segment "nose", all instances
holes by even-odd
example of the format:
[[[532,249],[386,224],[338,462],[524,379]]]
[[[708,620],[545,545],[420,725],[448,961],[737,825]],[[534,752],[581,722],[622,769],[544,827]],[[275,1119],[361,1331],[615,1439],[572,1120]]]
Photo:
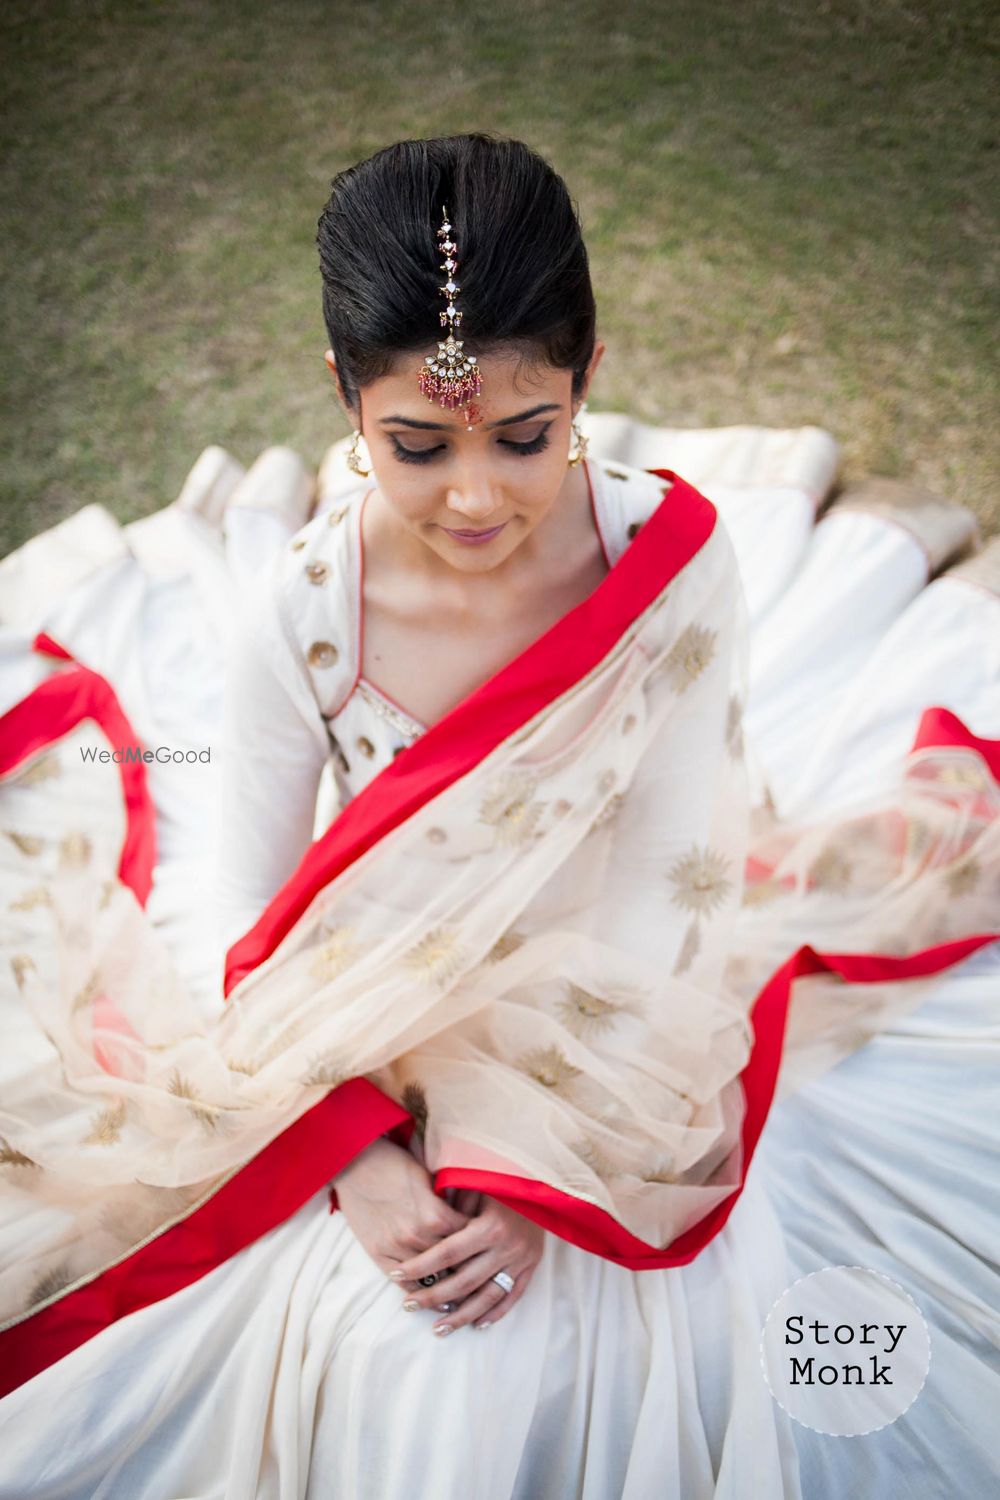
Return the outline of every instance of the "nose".
[[[487,464],[472,462],[462,475],[454,477],[447,489],[447,508],[459,526],[465,521],[481,527],[502,517],[504,502],[501,488],[491,481]]]

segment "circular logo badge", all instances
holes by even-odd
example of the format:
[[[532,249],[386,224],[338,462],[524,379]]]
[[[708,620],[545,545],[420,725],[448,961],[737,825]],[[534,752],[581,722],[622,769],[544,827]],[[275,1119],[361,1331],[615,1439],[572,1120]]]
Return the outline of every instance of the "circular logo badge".
[[[930,1365],[930,1340],[927,1325],[916,1303],[903,1288],[882,1273],[858,1266],[833,1266],[800,1278],[779,1297],[768,1315],[761,1337],[761,1361],[766,1381],[775,1399],[797,1421],[827,1435],[860,1436],[887,1426],[909,1408],[923,1387]]]

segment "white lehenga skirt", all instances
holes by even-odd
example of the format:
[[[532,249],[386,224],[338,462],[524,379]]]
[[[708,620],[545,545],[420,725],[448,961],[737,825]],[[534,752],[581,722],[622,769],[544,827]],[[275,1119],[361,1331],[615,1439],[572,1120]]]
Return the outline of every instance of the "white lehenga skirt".
[[[990,944],[940,977],[922,1006],[829,1073],[773,1108],[742,1195],[724,1229],[688,1267],[633,1273],[552,1236],[520,1305],[488,1332],[433,1338],[431,1315],[402,1313],[401,1298],[321,1191],[276,1229],[182,1291],[124,1318],[0,1401],[1,1500],[301,1500],[477,1496],[477,1500],[830,1497],[905,1491],[910,1499],[991,1492],[1000,1472],[992,1437],[1000,1398],[996,1190],[988,1175],[997,1154],[996,1082],[1000,1037],[1000,944]],[[948,706],[979,736],[1000,736],[1000,603],[994,542],[976,567],[929,577],[922,545],[889,508],[836,507],[816,524],[814,506],[832,450],[821,434],[672,434],[613,418],[593,420],[594,448],[640,466],[669,464],[714,498],[736,542],[751,607],[753,683],[746,723],[780,812],[827,811],[889,784],[925,706]],[[182,501],[106,540],[98,566],[81,551],[78,517],[60,527],[67,548],[57,569],[47,547],[43,616],[28,544],[4,582],[9,609],[0,664],[0,710],[34,684],[27,640],[43,627],[112,680],[137,731],[148,743],[211,742],[218,729],[228,598],[248,569],[299,524],[290,490],[267,492],[273,449],[241,480],[217,449],[197,465]],[[896,1423],[861,1438],[830,1438],[793,1422],[771,1396],[760,1365],[760,1330],[771,1304],[797,1276],[831,1263],[883,1270],[915,1298],[931,1330],[932,1366],[922,1395]],[[165,765],[152,768],[161,856],[147,909],[206,1007],[221,984],[204,846],[213,786],[206,777],[201,804]],[[950,547],[969,529],[957,508],[931,522]]]

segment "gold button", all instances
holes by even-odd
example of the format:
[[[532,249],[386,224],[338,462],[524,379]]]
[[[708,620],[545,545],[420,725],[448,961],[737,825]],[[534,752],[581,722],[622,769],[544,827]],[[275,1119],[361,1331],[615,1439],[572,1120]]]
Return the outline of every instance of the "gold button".
[[[303,537],[300,537],[292,541],[291,546],[291,550],[299,550],[306,545],[307,538]]]
[[[330,568],[325,562],[314,562],[306,565],[305,570],[306,575],[310,582],[317,584],[322,584],[328,579]]]
[[[443,828],[435,826],[429,829],[426,835],[429,841],[435,844],[441,844],[447,840],[447,833]]]
[[[366,736],[359,736],[356,742],[358,747],[366,757],[372,757],[375,753],[375,746]]]
[[[336,662],[339,654],[335,645],[327,641],[316,641],[310,646],[307,655],[308,663],[313,666],[328,667]]]

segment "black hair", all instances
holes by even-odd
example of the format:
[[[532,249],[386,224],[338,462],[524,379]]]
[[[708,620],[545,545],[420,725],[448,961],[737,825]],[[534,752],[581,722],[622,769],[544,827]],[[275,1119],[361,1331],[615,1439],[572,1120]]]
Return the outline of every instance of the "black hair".
[[[579,395],[595,343],[596,312],[587,255],[576,210],[561,176],[537,153],[521,141],[478,132],[436,138],[403,140],[336,174],[318,225],[323,317],[347,405],[356,410],[360,388],[388,373],[401,351],[430,352],[445,334],[437,316],[443,308],[441,254],[436,233],[446,205],[458,250],[458,305],[463,317],[458,334],[479,356],[498,346],[509,347],[528,362],[543,361],[573,371],[572,394]]]

